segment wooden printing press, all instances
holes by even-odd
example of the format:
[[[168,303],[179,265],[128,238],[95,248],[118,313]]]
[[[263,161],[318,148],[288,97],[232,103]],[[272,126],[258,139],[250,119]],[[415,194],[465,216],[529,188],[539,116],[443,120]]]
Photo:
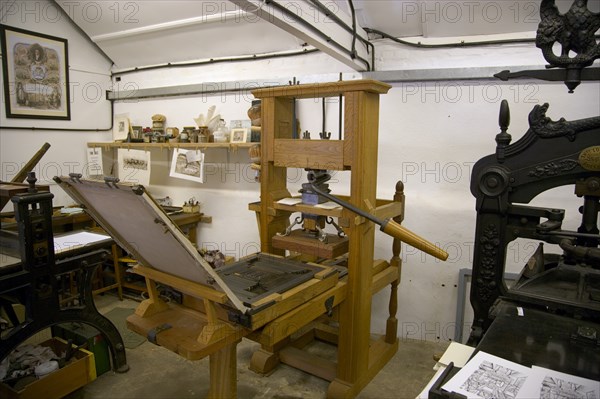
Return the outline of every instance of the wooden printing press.
[[[212,268],[142,186],[122,184],[111,178],[101,181],[86,181],[75,175],[55,179],[111,236],[140,263],[133,270],[146,278],[149,296],[128,319],[129,328],[145,336],[151,341],[192,360],[210,357],[210,398],[236,397],[236,345],[244,337],[260,342],[261,348],[252,356],[251,369],[266,375],[281,361],[331,381],[329,397],[354,397],[367,384],[397,351],[397,289],[400,277],[400,239],[441,259],[448,257],[446,253],[401,226],[404,207],[403,184],[397,184],[394,200],[375,200],[379,94],[387,92],[390,86],[376,81],[351,81],[325,84],[301,85],[259,90],[252,93],[262,100],[262,121],[261,203],[250,204],[250,209],[257,212],[261,241],[261,252],[216,269]],[[293,137],[293,106],[297,98],[345,97],[345,140],[301,140]],[[386,335],[373,340],[371,336],[371,296],[387,286],[391,289]],[[280,200],[292,196],[286,188],[286,170],[290,167],[309,168],[309,180],[297,205],[283,205]],[[330,194],[324,183],[328,170],[351,170],[351,194],[342,200]],[[314,338],[338,344],[338,361],[315,358],[299,349]],[[373,260],[375,223],[394,238],[391,261]],[[157,293],[157,281],[184,293],[182,305],[162,302]],[[290,227],[290,216],[299,211],[305,221],[299,233]],[[332,209],[318,208],[320,195],[342,206]],[[320,227],[335,219],[338,235],[326,233]],[[284,257],[287,248],[294,256]]]

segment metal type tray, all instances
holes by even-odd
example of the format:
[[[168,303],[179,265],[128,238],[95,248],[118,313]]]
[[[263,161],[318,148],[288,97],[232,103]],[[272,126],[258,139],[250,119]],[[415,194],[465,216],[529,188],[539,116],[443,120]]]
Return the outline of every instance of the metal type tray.
[[[282,293],[296,286],[313,278],[316,273],[322,271],[323,267],[299,262],[261,253],[246,258],[216,270],[224,282],[246,306],[250,307],[257,302],[274,293]]]

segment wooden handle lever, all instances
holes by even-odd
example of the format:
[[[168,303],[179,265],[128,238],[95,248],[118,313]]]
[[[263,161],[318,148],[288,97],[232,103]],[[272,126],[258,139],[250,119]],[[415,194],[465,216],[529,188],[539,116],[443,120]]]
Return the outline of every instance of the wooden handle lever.
[[[410,245],[432,256],[444,261],[448,258],[448,253],[440,248],[409,230],[389,218],[388,220],[381,225],[381,231]]]

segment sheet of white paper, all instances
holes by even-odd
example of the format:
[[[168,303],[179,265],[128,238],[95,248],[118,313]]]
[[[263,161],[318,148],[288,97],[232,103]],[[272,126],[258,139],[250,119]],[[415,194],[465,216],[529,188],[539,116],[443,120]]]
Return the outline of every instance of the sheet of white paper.
[[[527,378],[531,374],[531,369],[521,365],[489,354],[484,352],[478,352],[452,379],[443,386],[443,389],[449,392],[454,392],[462,394],[470,398],[520,398],[520,392]]]
[[[341,208],[342,207],[338,204],[331,201],[329,201],[327,202],[315,205],[316,208],[328,209],[329,210],[337,208]]]
[[[80,231],[54,237],[54,247],[55,253],[59,253],[73,249],[79,247],[91,244],[112,238],[110,236],[103,234],[93,233],[84,231]]]
[[[144,185],[149,185],[151,168],[151,155],[149,151],[124,149],[123,149],[118,149],[118,176],[121,181]]]
[[[298,204],[302,202],[302,199],[300,198],[284,198],[276,202],[280,203],[279,204],[292,206]]]
[[[103,166],[102,153],[102,149],[98,147],[93,148],[87,148],[87,176],[91,177],[95,176],[99,176],[103,175]]]
[[[204,183],[204,153],[198,150],[175,149],[173,152],[170,171],[170,176],[173,177],[182,179],[195,181],[199,183]]]
[[[473,347],[455,342],[452,342],[446,350],[438,362],[442,364],[443,366],[447,366],[450,362],[453,362],[455,367],[463,368],[468,361],[474,350]]]
[[[533,366],[531,374],[524,385],[520,393],[520,397],[527,398],[538,398],[542,399],[561,398],[575,398],[596,399],[600,399],[600,382],[587,379],[559,372],[544,368]]]

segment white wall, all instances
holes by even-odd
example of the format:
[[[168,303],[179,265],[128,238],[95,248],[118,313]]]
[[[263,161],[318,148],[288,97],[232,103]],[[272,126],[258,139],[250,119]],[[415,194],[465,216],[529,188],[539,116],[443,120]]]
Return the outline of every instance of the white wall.
[[[407,201],[405,226],[448,250],[451,258],[443,263],[403,246],[404,264],[400,289],[398,317],[401,337],[432,340],[453,338],[457,293],[458,269],[471,267],[476,203],[469,190],[470,169],[479,158],[494,152],[500,101],[505,98],[510,102],[512,115],[511,133],[516,141],[527,129],[527,115],[536,104],[550,102],[549,116],[554,120],[564,117],[569,120],[599,115],[600,105],[600,84],[584,83],[570,96],[562,83],[545,83],[537,81],[515,81],[507,83],[487,81],[449,81],[394,84],[389,93],[381,97],[378,172],[378,197],[391,199],[397,179],[405,182]],[[177,205],[193,196],[203,203],[203,211],[213,217],[213,223],[199,226],[199,245],[211,248],[218,248],[228,255],[241,256],[257,251],[259,239],[254,214],[247,209],[248,202],[259,201],[259,185],[254,183],[246,152],[230,153],[223,149],[207,150],[207,183],[201,184],[170,178],[167,171],[172,153],[167,150],[152,150],[153,167],[149,190],[157,197],[171,196]],[[114,82],[116,90],[127,88],[143,88],[225,81],[297,77],[302,83],[323,75],[335,80],[340,71],[356,77],[347,67],[321,53],[301,57],[216,65],[206,67],[167,69],[124,75],[120,82]],[[486,66],[544,65],[543,57],[533,44],[527,44],[448,50],[413,50],[380,41],[377,45],[378,66],[386,70]],[[247,94],[190,96],[115,103],[115,114],[128,113],[134,125],[151,126],[150,117],[158,112],[167,116],[167,126],[193,126],[193,118],[215,104],[226,120],[245,118],[252,97]],[[111,134],[25,132],[2,130],[2,162],[24,162],[46,139],[54,144],[48,159],[61,164],[68,160],[85,162],[84,153],[86,141],[109,141]],[[535,204],[567,208],[568,227],[576,227],[578,201],[569,189],[560,189],[539,200]],[[299,102],[299,116],[303,130],[309,129],[316,138],[321,125],[321,104],[310,100]],[[535,248],[528,242],[519,242],[509,248],[512,272],[518,270]],[[388,289],[375,296],[373,332],[383,331],[387,308]],[[73,52],[71,64],[80,63],[79,69],[105,71],[108,65],[97,53],[90,60]],[[335,98],[327,102],[327,129],[337,136],[338,105]],[[376,254],[381,258],[391,257],[391,238],[377,232]],[[334,194],[348,194],[348,173],[336,173],[331,184]],[[100,111],[95,118],[76,119],[65,126],[94,126],[104,124],[107,118]],[[302,176],[299,171],[290,171],[289,186],[292,193],[300,187]],[[55,25],[43,24],[48,33],[65,36]],[[77,43],[77,33],[70,31],[69,41]],[[34,143],[24,142],[23,137],[39,140]],[[82,42],[80,50],[93,52]],[[93,105],[78,103],[87,111]],[[80,115],[73,107],[74,119]]]
[[[109,89],[111,84],[110,75],[111,62],[98,51],[66,18],[51,1],[16,1],[2,6],[1,23],[10,26],[67,39],[69,54],[69,75],[71,90],[71,121],[6,118],[3,92],[0,110],[0,160],[1,168],[0,179],[10,181],[21,168],[46,141],[52,145],[35,170],[40,183],[52,184],[51,191],[56,195],[55,204],[62,205],[71,203],[67,196],[53,184],[52,177],[73,172],[81,172],[85,169],[86,159],[85,149],[87,141],[106,141],[112,137],[112,132],[56,131],[36,130],[42,128],[89,129],[110,129],[112,121],[110,102],[105,99],[105,91]],[[30,130],[16,130],[9,127],[36,127]],[[12,209],[12,204],[7,204],[5,211]]]

